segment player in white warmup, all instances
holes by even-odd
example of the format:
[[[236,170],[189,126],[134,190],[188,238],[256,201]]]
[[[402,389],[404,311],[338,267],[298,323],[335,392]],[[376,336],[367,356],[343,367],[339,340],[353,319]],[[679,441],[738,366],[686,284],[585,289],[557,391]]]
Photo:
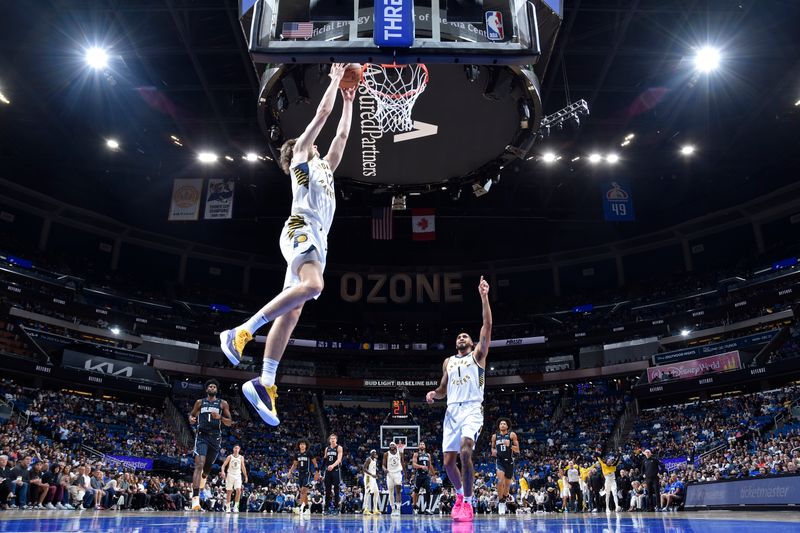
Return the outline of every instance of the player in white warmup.
[[[232,491],[235,491],[234,507],[231,511],[238,514],[242,489],[242,479],[247,484],[248,478],[244,456],[240,455],[240,445],[235,445],[232,454],[227,457],[222,465],[221,469],[226,485],[226,491],[225,512],[231,513],[230,503]]]
[[[405,468],[405,461],[395,442],[391,442],[388,451],[384,453],[383,460],[383,468],[386,473],[387,484],[389,495],[389,501],[392,508],[392,516],[401,515],[400,511],[402,499],[403,472]]]
[[[377,474],[378,454],[377,450],[373,449],[364,464],[363,470],[364,472],[364,481],[365,487],[363,505],[363,515],[380,515],[379,502],[380,495],[377,480]]]
[[[356,88],[338,89],[346,68],[346,64],[333,64],[330,73],[331,81],[322,98],[314,117],[300,136],[285,142],[281,149],[280,166],[291,179],[292,199],[291,213],[284,226],[280,239],[280,247],[287,264],[283,290],[248,320],[235,328],[220,333],[221,348],[232,365],[239,365],[246,344],[252,340],[256,331],[269,322],[274,322],[267,335],[261,376],[242,384],[242,393],[266,423],[275,427],[280,422],[276,406],[277,390],[275,379],[278,366],[305,303],[321,295],[328,246],[327,237],[332,224],[336,205],[333,174],[340,163],[349,134]],[[343,107],[336,134],[326,155],[321,157],[315,141],[332,111],[339,90],[343,98]]]
[[[437,399],[447,398],[447,408],[443,425],[443,439],[444,465],[449,478],[457,492],[456,500],[451,513],[453,521],[473,521],[473,490],[474,470],[472,456],[475,444],[483,424],[483,405],[486,361],[491,338],[492,316],[489,301],[489,286],[482,276],[478,288],[481,299],[483,322],[478,343],[474,344],[470,336],[463,332],[458,335],[456,341],[457,354],[446,359],[443,364],[443,374],[439,387],[426,395],[426,401],[431,404]],[[459,455],[461,459],[461,470],[457,467],[456,460]]]

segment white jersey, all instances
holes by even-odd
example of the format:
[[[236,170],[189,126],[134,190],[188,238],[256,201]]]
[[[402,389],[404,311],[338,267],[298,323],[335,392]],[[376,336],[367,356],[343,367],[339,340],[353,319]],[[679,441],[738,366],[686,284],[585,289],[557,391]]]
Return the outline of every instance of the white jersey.
[[[393,455],[389,450],[387,457],[387,468],[389,473],[402,472],[402,466],[401,455],[399,451]]]
[[[376,476],[377,472],[377,461],[370,458],[369,464],[367,468],[367,472],[374,478]]]
[[[242,476],[242,462],[243,456],[241,455],[237,456],[231,455],[230,460],[227,471],[227,476]]]
[[[336,202],[333,173],[327,161],[319,157],[315,157],[308,161],[290,166],[290,174],[292,185],[292,199],[291,213],[292,217],[300,217],[309,224],[315,224],[314,231],[319,231],[326,237],[331,227],[336,207]]]
[[[457,403],[474,402],[483,402],[484,396],[485,374],[485,369],[480,367],[475,360],[473,351],[468,354],[463,356],[455,355],[450,357],[447,364],[447,373],[448,377],[447,392],[447,401],[448,405]]]

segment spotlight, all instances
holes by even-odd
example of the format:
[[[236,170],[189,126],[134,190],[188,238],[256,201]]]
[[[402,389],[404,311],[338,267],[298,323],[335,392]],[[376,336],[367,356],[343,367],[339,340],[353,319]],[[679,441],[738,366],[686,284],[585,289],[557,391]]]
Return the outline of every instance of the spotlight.
[[[249,162],[256,162],[259,160],[259,156],[256,153],[250,152],[243,156],[243,159]]]
[[[209,152],[200,152],[197,157],[198,161],[204,164],[208,164],[215,163],[218,159],[217,153]]]
[[[616,154],[612,153],[607,155],[606,159],[607,163],[612,164],[616,164],[619,160],[619,156]]]
[[[89,66],[97,70],[105,68],[108,62],[108,54],[103,48],[93,47],[87,50],[85,54],[85,60]]]
[[[626,135],[624,139],[626,141],[630,141],[635,138],[635,134],[633,133],[629,133],[631,134]]]
[[[477,65],[465,65],[464,70],[467,80],[471,83],[477,82],[480,72],[480,67]]]
[[[116,326],[113,326],[109,328],[111,333],[115,335],[119,335],[121,332],[120,328]]]
[[[230,155],[225,155],[224,158],[228,161],[232,162],[234,161],[233,157],[229,156]]]
[[[800,100],[797,100],[794,104],[795,107],[800,107]],[[5,101],[1,93],[0,96],[0,100],[3,100],[5,104],[10,102]]]
[[[571,159],[571,162],[575,162],[581,159],[581,157],[580,156],[576,156]]]
[[[119,142],[115,139],[111,138],[106,140],[106,147],[112,150],[118,150],[120,146]]]
[[[706,73],[716,70],[719,66],[721,57],[720,52],[718,49],[707,46],[699,49],[695,57],[695,63],[697,70]]]
[[[696,150],[695,146],[693,145],[684,145],[680,150],[681,155],[685,156],[689,156],[693,154]]]
[[[276,103],[276,107],[279,113],[283,113],[288,109],[289,105],[289,100],[284,90],[281,90],[277,96]]]
[[[691,330],[687,329],[682,329],[680,330],[680,334],[682,337],[686,337],[691,334]]]
[[[271,141],[276,142],[281,138],[281,131],[279,126],[278,125],[274,125],[269,129],[270,139]]]
[[[476,197],[481,197],[489,192],[494,181],[490,178],[484,181],[480,181],[473,183],[472,188],[473,188],[473,192]]]
[[[11,103],[11,102],[1,91],[0,93],[0,102],[7,105]]]
[[[397,194],[392,197],[392,201],[391,208],[394,211],[400,211],[405,210],[407,205],[406,200],[407,200],[406,195],[402,194]]]
[[[542,157],[542,161],[548,164],[554,163],[556,161],[557,157],[554,153],[550,152],[546,152]]]
[[[589,162],[593,164],[597,164],[598,163],[602,160],[602,156],[600,154],[596,153],[592,153],[589,157]]]

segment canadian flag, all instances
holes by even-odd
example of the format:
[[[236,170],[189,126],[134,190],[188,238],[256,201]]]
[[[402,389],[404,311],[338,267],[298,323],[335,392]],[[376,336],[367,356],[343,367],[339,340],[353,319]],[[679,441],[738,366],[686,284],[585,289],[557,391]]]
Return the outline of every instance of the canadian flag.
[[[435,240],[435,209],[431,208],[412,208],[412,224],[413,240],[418,241],[422,241]]]

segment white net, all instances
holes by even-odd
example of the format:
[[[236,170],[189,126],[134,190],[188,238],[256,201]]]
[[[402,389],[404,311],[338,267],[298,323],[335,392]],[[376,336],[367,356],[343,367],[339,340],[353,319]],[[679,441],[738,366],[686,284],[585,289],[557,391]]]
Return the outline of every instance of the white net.
[[[428,70],[424,64],[395,65],[368,64],[363,67],[362,80],[365,87],[376,101],[376,110],[374,118],[380,125],[384,132],[404,132],[413,129],[412,110],[417,99],[427,86],[428,78]]]

